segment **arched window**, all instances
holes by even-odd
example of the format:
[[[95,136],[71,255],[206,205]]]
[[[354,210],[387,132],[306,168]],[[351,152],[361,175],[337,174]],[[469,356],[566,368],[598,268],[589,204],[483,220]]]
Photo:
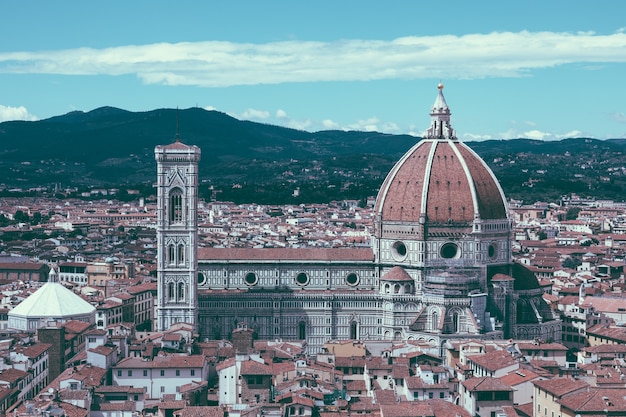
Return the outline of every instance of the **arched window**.
[[[350,324],[350,339],[358,339],[358,324],[356,321],[352,321]]]
[[[300,321],[299,324],[299,339],[304,340],[306,339],[306,322],[304,321]]]
[[[183,206],[182,191],[179,189],[175,189],[171,191],[169,199],[169,218],[171,223],[179,222],[183,222]]]
[[[168,258],[167,260],[168,264],[172,264],[175,263],[176,258],[175,251],[175,247],[173,244],[169,244],[171,245],[168,245]]]
[[[184,244],[179,244],[178,247],[178,264],[184,264],[185,260],[185,248]]]
[[[455,333],[459,332],[460,326],[459,324],[460,316],[458,311],[454,311],[452,315],[452,320],[453,332]]]
[[[175,287],[174,283],[169,283],[168,286],[168,300],[171,301],[175,301]]]
[[[437,312],[435,311],[433,311],[431,315],[431,325],[432,325],[431,329],[433,330],[437,330],[438,328],[439,317]]]
[[[182,283],[178,283],[178,300],[180,301],[184,301],[185,299],[185,284],[181,282]]]

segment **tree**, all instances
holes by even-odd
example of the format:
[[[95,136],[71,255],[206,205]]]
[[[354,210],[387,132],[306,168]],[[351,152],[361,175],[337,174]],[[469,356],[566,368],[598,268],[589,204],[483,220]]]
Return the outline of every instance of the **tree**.
[[[36,225],[40,224],[42,220],[42,216],[40,212],[34,212],[32,216],[31,223],[31,224]]]
[[[568,209],[566,216],[566,220],[576,220],[578,217],[579,212],[582,210],[580,207],[572,207]]]
[[[27,213],[25,213],[21,210],[17,210],[14,215],[14,220],[19,223],[28,223],[30,219]]]
[[[574,256],[570,256],[565,259],[562,263],[562,268],[576,269],[580,264],[581,266],[582,262],[579,258]]]

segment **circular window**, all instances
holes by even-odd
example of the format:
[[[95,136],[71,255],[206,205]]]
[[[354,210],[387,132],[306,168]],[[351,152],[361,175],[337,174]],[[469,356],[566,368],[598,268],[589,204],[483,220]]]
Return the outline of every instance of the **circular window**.
[[[197,276],[197,281],[199,285],[205,285],[207,280],[205,275],[202,273],[198,273]]]
[[[295,279],[297,284],[301,286],[304,286],[308,284],[309,282],[309,278],[306,273],[302,272],[300,273],[298,273]]]
[[[441,257],[447,259],[458,258],[460,255],[460,251],[459,247],[455,243],[449,242],[447,242],[441,247],[440,252]]]
[[[346,283],[351,286],[356,286],[359,282],[359,278],[356,273],[351,273],[346,276]]]
[[[397,241],[392,246],[392,253],[393,257],[397,260],[403,260],[405,259],[407,254],[407,250],[406,246],[403,242]]]
[[[256,285],[258,283],[258,279],[255,273],[251,272],[247,273],[244,279],[246,284],[250,286]]]
[[[491,243],[488,248],[488,254],[489,258],[494,259],[497,257],[497,244],[495,243]]]

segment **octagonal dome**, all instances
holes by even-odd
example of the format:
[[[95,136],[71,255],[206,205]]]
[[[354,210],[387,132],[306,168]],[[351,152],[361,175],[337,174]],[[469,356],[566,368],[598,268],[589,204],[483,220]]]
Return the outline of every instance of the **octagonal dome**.
[[[481,158],[465,144],[458,141],[450,124],[450,112],[442,92],[443,87],[440,83],[437,98],[431,112],[431,125],[424,135],[424,139],[411,148],[398,162],[390,172],[383,183],[377,198],[375,211],[381,222],[400,222],[470,223],[477,220],[492,220],[508,218],[504,195],[498,182],[493,173]]]

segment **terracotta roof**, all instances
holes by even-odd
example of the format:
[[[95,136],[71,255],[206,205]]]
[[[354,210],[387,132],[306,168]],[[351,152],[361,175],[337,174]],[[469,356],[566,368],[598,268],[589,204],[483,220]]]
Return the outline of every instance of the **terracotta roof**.
[[[99,405],[101,411],[120,411],[135,412],[135,401],[125,401],[123,402],[118,402],[110,403],[104,402]]]
[[[177,342],[182,340],[182,335],[178,333],[167,333],[163,335],[162,340],[162,341],[166,341]]]
[[[388,390],[376,389],[374,391],[376,402],[382,406],[384,404],[397,404],[397,398],[393,390]],[[383,414],[387,417],[386,413]],[[377,382],[379,381],[374,381]]]
[[[467,380],[460,382],[467,390],[472,392],[479,391],[513,391],[513,388],[509,385],[497,378],[489,377],[479,377],[475,378],[471,378]]]
[[[521,384],[530,381],[534,380],[540,377],[538,374],[528,369],[512,372],[504,376],[499,378],[503,382],[508,385],[513,386]]]
[[[380,405],[381,413],[385,417],[410,417],[421,416],[444,417],[471,417],[470,413],[462,407],[441,399],[433,399],[424,401],[414,401]]]
[[[211,248],[198,248],[198,256],[199,262],[218,260],[270,261],[297,261],[312,262],[319,261],[323,262],[334,261],[373,262],[374,256],[371,248]]]
[[[491,281],[513,281],[514,279],[514,278],[508,275],[501,273],[496,273],[491,279]]]
[[[418,222],[423,215],[429,222],[440,222],[469,223],[473,222],[475,213],[482,219],[506,219],[506,208],[503,195],[493,174],[481,158],[464,143],[439,140],[422,140],[407,152],[390,172],[383,183],[378,194],[375,213],[382,215],[382,221]]]
[[[90,352],[92,352],[105,356],[107,356],[111,354],[117,350],[117,347],[111,346],[106,346],[102,345],[94,348],[89,349]]]
[[[367,388],[364,380],[347,380],[346,382],[345,380],[346,389],[350,391],[365,391]]]
[[[72,321],[67,321],[64,325],[66,332],[75,333],[80,333],[84,332],[91,327],[91,324],[86,322],[75,320],[70,320]]]
[[[414,282],[413,278],[400,266],[394,266],[381,277],[380,281],[409,281]]]
[[[219,371],[235,366],[237,360],[233,357],[220,362],[216,365],[216,371],[220,372]]]
[[[45,267],[47,267],[47,265],[43,263],[28,263],[16,262],[14,263],[11,262],[7,263],[0,263],[0,270],[17,270],[32,271],[36,271],[40,270]]]
[[[174,412],[174,416],[179,417],[224,417],[226,411],[220,406],[187,406]]]
[[[348,367],[352,368],[354,367],[361,368],[365,368],[365,357],[335,357],[335,368],[344,368]]]
[[[519,417],[533,417],[534,415],[534,410],[533,403],[532,401],[528,403],[515,406],[514,407]]]
[[[187,405],[185,400],[174,400],[172,401],[162,401],[156,404],[159,409],[161,409],[178,410],[183,408]]]
[[[186,356],[176,355],[169,355],[167,356],[158,356],[149,361],[142,360],[141,358],[129,357],[122,360],[115,366],[115,368],[122,369],[129,369],[146,368],[150,369],[171,368],[201,368],[204,366],[206,359],[203,355],[190,355]]]
[[[488,352],[484,354],[480,354],[469,356],[467,360],[472,362],[478,365],[487,370],[492,371],[496,371],[508,367],[517,363],[517,362],[509,352],[505,350],[493,350],[495,351]]]
[[[579,392],[564,395],[558,402],[564,407],[576,413],[587,414],[595,412],[601,415],[622,415],[626,409],[626,397],[623,389],[591,389],[588,391]]]
[[[241,375],[272,375],[272,367],[264,363],[260,363],[253,360],[248,360],[241,363],[241,372],[240,370]]]
[[[145,388],[140,388],[132,386],[118,385],[107,385],[103,386],[97,387],[94,390],[95,393],[127,393],[131,394],[140,393],[145,393]]]
[[[18,381],[27,377],[29,373],[18,369],[12,368],[8,368],[0,371],[0,381],[5,381],[9,383],[9,384],[13,384]]]
[[[151,291],[156,291],[157,289],[157,283],[148,282],[150,283],[145,283],[137,285],[127,287],[126,290],[131,294],[137,294],[142,292]]]
[[[597,346],[586,347],[582,349],[587,352],[599,354],[604,353],[609,354],[622,353],[626,353],[626,344],[602,344]]]
[[[567,351],[568,349],[563,344],[557,343],[539,343],[537,344],[530,342],[525,343],[524,342],[516,344],[520,350],[529,350],[562,351]]]
[[[49,384],[54,388],[59,389],[60,384],[62,381],[71,380],[81,381],[84,385],[85,388],[93,388],[98,387],[104,384],[106,374],[107,370],[95,366],[87,365],[81,365],[79,366],[66,369],[53,381]]]
[[[35,359],[47,350],[51,348],[54,345],[47,343],[40,342],[29,346],[16,346],[14,349],[15,352],[23,354],[23,355],[32,359]]]
[[[359,397],[355,400],[351,400],[350,405],[350,411],[354,412],[365,411],[371,411],[379,407],[373,403],[373,399],[369,397]]]
[[[533,381],[533,384],[543,390],[558,397],[561,397],[566,394],[579,391],[588,387],[589,386],[585,381],[562,377],[559,377],[551,379]]]

